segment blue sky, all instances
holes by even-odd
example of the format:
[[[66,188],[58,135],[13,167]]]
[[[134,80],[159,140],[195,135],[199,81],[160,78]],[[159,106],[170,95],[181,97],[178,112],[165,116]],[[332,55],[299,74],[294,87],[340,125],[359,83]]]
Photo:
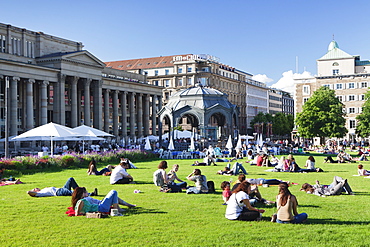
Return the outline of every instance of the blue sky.
[[[86,49],[103,61],[108,61],[191,53],[196,54],[209,54],[220,58],[220,62],[255,75],[269,85],[289,84],[289,78],[296,72],[301,73],[305,70],[316,75],[316,60],[325,54],[333,34],[341,49],[352,55],[361,55],[362,60],[370,60],[368,21],[368,11],[370,7],[370,1],[361,0],[351,1],[316,0],[306,1],[295,0],[265,1],[234,0],[225,1],[215,0],[179,1],[175,0],[97,1],[93,0],[69,1],[39,1],[20,0],[3,2],[0,22],[73,40],[83,42]],[[296,71],[296,57],[298,57],[298,71]]]

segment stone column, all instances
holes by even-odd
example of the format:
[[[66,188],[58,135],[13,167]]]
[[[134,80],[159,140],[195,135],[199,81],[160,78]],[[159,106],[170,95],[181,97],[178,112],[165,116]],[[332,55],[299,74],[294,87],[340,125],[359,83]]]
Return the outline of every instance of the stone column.
[[[104,131],[108,133],[109,133],[109,96],[110,90],[108,89],[106,89],[104,93]]]
[[[65,124],[65,85],[66,75],[64,74],[59,74],[59,91],[58,93],[60,97],[57,98],[59,98],[59,102],[58,102],[60,107],[58,108],[60,109],[59,116],[59,124],[64,126]]]
[[[159,120],[158,123],[158,130],[159,142],[161,146],[162,144],[162,121]],[[160,95],[158,98],[158,110],[159,112],[162,108],[162,98]]]
[[[150,113],[150,95],[146,94],[144,98],[145,99],[144,106],[144,136],[148,136],[149,135],[149,131],[150,117],[149,119]]]
[[[127,140],[127,92],[122,92],[121,95],[121,112],[122,116],[121,121],[122,135],[125,140],[125,144]]]
[[[142,100],[143,98],[143,94],[139,94],[137,97],[137,124],[138,134],[138,138],[141,138],[143,134],[143,129],[142,131],[143,123],[143,104]]]
[[[49,81],[42,81],[41,83],[40,81],[41,106],[40,121],[40,125],[43,125],[47,123],[48,122],[47,113],[48,97],[47,92],[47,86],[49,85]]]
[[[152,135],[156,135],[157,134],[156,131],[156,124],[157,126],[156,119],[157,110],[156,107],[157,97],[158,96],[154,95],[152,97]]]
[[[71,80],[71,127],[73,128],[79,126],[79,121],[78,106],[78,102],[77,85],[79,78],[80,77],[74,76]]]
[[[120,91],[116,90],[114,91],[113,92],[113,110],[113,115],[112,113],[113,121],[113,135],[118,136],[118,96],[119,92]]]
[[[58,123],[60,122],[60,102],[59,97],[60,99],[59,88],[59,84],[60,83],[56,82],[52,84],[53,90],[53,121],[51,122]]]
[[[136,120],[135,113],[135,93],[132,92],[130,98],[130,106],[129,104],[130,112],[130,134],[132,140],[135,136],[135,124]]]
[[[10,107],[10,129],[9,134],[10,136],[17,135],[18,135],[18,101],[17,97],[18,85],[18,81],[20,81],[20,78],[18,77],[13,77],[10,81],[10,89],[9,87],[10,95],[10,99],[9,103]]]
[[[90,79],[85,79],[84,82],[84,124],[88,126],[91,126],[91,112],[90,105],[91,107],[90,90],[90,85],[92,80]]]
[[[29,130],[33,128],[34,126],[34,111],[33,92],[33,86],[35,82],[35,80],[33,79],[28,79],[26,82],[27,86],[26,84],[26,130]]]
[[[96,80],[95,82],[93,94],[93,127],[98,129],[102,129],[102,105],[102,87],[103,81],[101,80]]]

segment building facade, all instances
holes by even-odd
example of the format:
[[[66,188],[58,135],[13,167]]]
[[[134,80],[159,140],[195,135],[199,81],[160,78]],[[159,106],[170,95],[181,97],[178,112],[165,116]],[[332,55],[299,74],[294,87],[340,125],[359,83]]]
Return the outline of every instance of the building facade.
[[[37,126],[52,122],[72,127],[83,124],[107,131],[118,137],[141,137],[151,134],[158,135],[158,122],[156,113],[162,106],[162,87],[147,83],[144,75],[131,73],[124,71],[107,68],[105,64],[88,51],[83,50],[83,43],[69,40],[0,23],[0,123],[2,136],[4,136],[5,127],[5,93],[9,91],[8,102],[10,135],[16,135]]]
[[[317,65],[318,75],[315,77],[296,80],[295,87],[295,105],[296,113],[301,112],[303,105],[313,93],[316,90],[322,86],[335,90],[336,96],[344,105],[345,116],[348,133],[343,139],[352,140],[357,137],[355,133],[357,123],[356,116],[362,112],[362,107],[365,99],[364,96],[370,85],[370,61],[361,61],[359,56],[354,56],[347,53],[340,49],[336,41],[333,41],[329,44],[328,51],[324,56],[317,60]]]
[[[216,89],[227,94],[230,102],[238,107],[240,113],[238,123],[240,133],[245,134],[253,132],[249,125],[251,119],[261,111],[264,112],[269,112],[268,95],[269,88],[263,83],[252,80],[252,74],[247,73],[230,66],[221,63],[217,57],[201,54],[184,54],[186,55],[166,56],[106,62],[107,67],[131,72],[146,75],[149,84],[157,85],[163,87],[163,103],[166,104],[169,100],[170,96],[174,94],[176,91],[195,86],[198,83],[202,85]],[[181,122],[187,122],[184,118]]]

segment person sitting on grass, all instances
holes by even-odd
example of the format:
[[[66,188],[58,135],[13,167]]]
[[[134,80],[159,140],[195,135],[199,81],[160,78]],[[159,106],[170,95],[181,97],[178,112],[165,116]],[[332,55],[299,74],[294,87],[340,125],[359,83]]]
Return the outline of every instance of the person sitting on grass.
[[[227,205],[227,201],[228,201],[232,193],[231,194],[230,187],[230,182],[226,181],[223,181],[221,184],[221,189],[223,190],[222,194],[223,200],[224,201],[223,205]]]
[[[77,187],[73,192],[71,202],[72,200],[72,205],[75,211],[76,216],[80,215],[84,215],[89,212],[110,212],[111,207],[119,210],[120,214],[114,216],[122,216],[123,210],[119,206],[119,204],[124,205],[130,207],[134,207],[137,205],[130,204],[118,198],[117,190],[112,190],[107,194],[103,200],[99,200],[91,198],[85,187]]]
[[[289,187],[287,183],[284,182],[279,184],[279,193],[277,197],[276,196],[277,210],[277,217],[276,222],[279,223],[301,223],[307,220],[307,214],[305,213],[298,214],[297,207],[298,203],[296,197],[289,192]]]
[[[187,177],[188,180],[196,182],[195,183],[195,187],[189,187],[186,192],[188,194],[193,194],[208,193],[208,189],[206,176],[201,174],[201,170],[199,169],[194,169],[194,171],[190,174]]]
[[[243,181],[232,193],[228,201],[225,216],[227,219],[232,220],[250,221],[259,220],[262,218],[262,214],[266,210],[254,208],[250,203],[250,197],[249,199],[250,190],[250,185],[247,181]]]
[[[245,174],[240,174],[238,177],[238,179],[231,189],[231,191],[235,191],[238,186],[243,182],[246,181],[251,185],[249,191],[250,204],[254,205],[258,202],[263,203],[269,205],[275,203],[272,201],[270,201],[263,198],[258,188],[258,185],[260,185],[262,180],[267,181],[269,180],[261,179],[246,179],[246,178]],[[280,181],[274,180],[273,182],[281,183],[280,182]]]
[[[176,183],[170,182],[166,173],[165,169],[169,168],[168,167],[167,161],[161,161],[158,166],[158,170],[156,170],[153,174],[153,181],[156,186],[160,187],[160,192],[173,192],[173,193],[182,191],[180,185],[179,187]]]
[[[174,164],[171,170],[168,174],[168,184],[175,185],[181,188],[185,188],[187,187],[187,183],[184,181],[178,178],[177,174],[176,174],[179,168],[179,166],[178,164]],[[176,183],[173,181],[177,180],[177,181],[181,183]]]
[[[358,167],[358,175],[361,176],[370,176],[370,171],[363,169],[363,165],[361,164],[359,164]]]
[[[101,169],[103,170],[98,171],[96,166],[96,162],[94,158],[93,157],[89,164],[87,173],[89,174],[87,175],[101,175],[106,176],[111,174],[112,170],[114,167],[111,165],[106,166],[108,167]]]
[[[126,173],[128,172],[125,170],[129,168],[129,164],[128,160],[121,160],[119,165],[117,165],[113,170],[110,179],[110,184],[126,184],[135,183],[133,182],[133,178],[130,174]]]
[[[317,179],[315,185],[307,184],[309,183],[304,183],[302,186],[301,191],[306,191],[306,193],[313,194],[323,197],[336,195],[340,195],[343,191],[350,195],[354,195],[354,194],[347,180],[337,176],[334,176],[333,182],[329,185],[321,185]]]

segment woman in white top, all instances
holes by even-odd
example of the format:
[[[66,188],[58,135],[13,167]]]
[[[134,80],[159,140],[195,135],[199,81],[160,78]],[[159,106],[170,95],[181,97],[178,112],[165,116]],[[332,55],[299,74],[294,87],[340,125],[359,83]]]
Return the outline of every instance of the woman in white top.
[[[361,176],[370,176],[370,171],[368,171],[364,169],[363,170],[363,166],[364,165],[360,164],[358,166],[358,175]]]
[[[299,172],[316,172],[315,164],[315,160],[313,156],[309,156],[307,160],[306,161],[305,167],[307,167],[307,169],[300,169]]]
[[[227,207],[225,217],[230,220],[238,220],[247,221],[260,220],[265,210],[252,207],[250,203],[248,194],[250,193],[250,183],[244,180],[232,193],[227,203]]]

